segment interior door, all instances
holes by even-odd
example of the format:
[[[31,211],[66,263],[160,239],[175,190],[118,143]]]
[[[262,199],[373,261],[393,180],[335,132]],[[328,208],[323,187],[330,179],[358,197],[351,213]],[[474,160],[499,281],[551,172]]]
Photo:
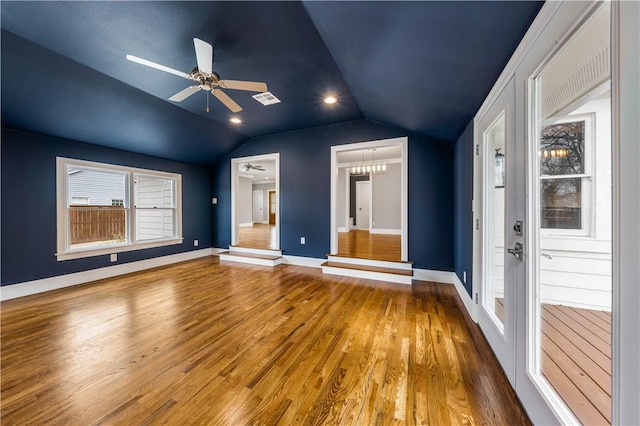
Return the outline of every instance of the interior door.
[[[263,190],[253,190],[253,194],[252,209],[253,213],[252,215],[253,223],[262,223],[264,219],[263,216]]]
[[[269,224],[273,225],[275,224],[276,206],[276,192],[274,191],[269,191]]]
[[[361,229],[369,229],[370,227],[369,221],[370,199],[370,181],[358,181],[356,184],[356,228]]]
[[[517,217],[518,205],[524,199],[517,194],[522,192],[522,183],[516,174],[518,170],[515,166],[516,157],[514,101],[515,103],[514,80],[512,79],[497,99],[477,123],[476,175],[475,198],[477,202],[475,242],[477,256],[474,283],[478,283],[476,294],[478,306],[477,316],[478,322],[511,383],[515,387],[515,333],[516,321],[514,310],[517,285],[523,280],[522,253],[522,221]]]

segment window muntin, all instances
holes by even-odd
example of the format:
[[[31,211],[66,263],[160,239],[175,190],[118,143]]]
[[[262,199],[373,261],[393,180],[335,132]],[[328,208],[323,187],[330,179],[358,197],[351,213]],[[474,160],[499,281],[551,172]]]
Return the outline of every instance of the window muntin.
[[[181,176],[177,174],[69,159],[58,157],[57,167],[58,260],[64,260],[173,244],[182,243],[181,204]]]

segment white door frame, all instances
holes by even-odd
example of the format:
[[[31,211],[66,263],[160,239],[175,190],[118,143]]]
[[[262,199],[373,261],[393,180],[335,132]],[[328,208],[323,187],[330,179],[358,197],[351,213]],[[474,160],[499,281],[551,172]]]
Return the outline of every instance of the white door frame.
[[[238,245],[238,230],[239,224],[237,219],[236,208],[236,190],[239,185],[239,178],[241,174],[239,170],[239,166],[244,163],[271,160],[275,161],[275,177],[276,203],[275,233],[276,241],[276,249],[280,249],[280,210],[278,206],[280,206],[280,169],[279,165],[280,153],[273,153],[269,154],[259,155],[254,156],[233,158],[231,160],[231,245]]]
[[[364,142],[333,146],[331,148],[331,187],[330,216],[330,253],[337,253],[338,249],[338,240],[337,195],[338,191],[337,187],[338,175],[339,171],[338,166],[338,152],[366,149],[379,148],[389,146],[399,146],[401,150],[401,261],[408,261],[408,137],[395,138]]]

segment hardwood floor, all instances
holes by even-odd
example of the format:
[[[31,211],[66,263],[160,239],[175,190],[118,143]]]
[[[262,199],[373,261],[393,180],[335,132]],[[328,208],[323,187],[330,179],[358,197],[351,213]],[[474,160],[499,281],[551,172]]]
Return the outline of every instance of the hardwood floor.
[[[244,247],[266,249],[270,249],[274,250],[277,249],[275,230],[276,230],[275,225],[263,224],[253,224],[253,227],[240,227],[238,237],[238,246]]]
[[[401,261],[401,235],[372,234],[368,231],[364,230],[352,230],[349,232],[342,232],[338,233],[338,256],[351,257],[376,260]]]
[[[222,264],[212,257],[1,303],[2,424],[210,424],[221,425],[278,424],[286,425],[339,424],[499,424],[512,425],[529,423],[477,326],[470,321],[452,285],[418,282],[412,286],[324,275],[317,269],[281,265],[275,268],[236,264]]]

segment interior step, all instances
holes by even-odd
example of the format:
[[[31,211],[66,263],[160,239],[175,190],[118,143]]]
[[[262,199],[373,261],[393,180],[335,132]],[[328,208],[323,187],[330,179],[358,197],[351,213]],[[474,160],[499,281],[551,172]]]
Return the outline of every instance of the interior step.
[[[280,250],[274,250],[258,249],[230,246],[228,251],[218,253],[221,261],[227,261],[251,264],[266,266],[275,266],[282,263],[282,256]]]
[[[335,275],[345,276],[406,284],[412,284],[413,274],[413,270],[409,262],[409,268],[404,267],[400,268],[376,265],[381,261],[372,261],[364,259],[346,258],[349,262],[345,261],[335,261],[333,256],[329,256],[330,260],[326,261],[321,265],[323,273]],[[397,262],[388,262],[392,264]]]
[[[336,262],[357,265],[371,266],[403,270],[413,270],[413,262],[399,261],[390,261],[369,259],[359,258],[355,258],[343,256],[333,255],[327,255],[327,260],[330,262]]]

